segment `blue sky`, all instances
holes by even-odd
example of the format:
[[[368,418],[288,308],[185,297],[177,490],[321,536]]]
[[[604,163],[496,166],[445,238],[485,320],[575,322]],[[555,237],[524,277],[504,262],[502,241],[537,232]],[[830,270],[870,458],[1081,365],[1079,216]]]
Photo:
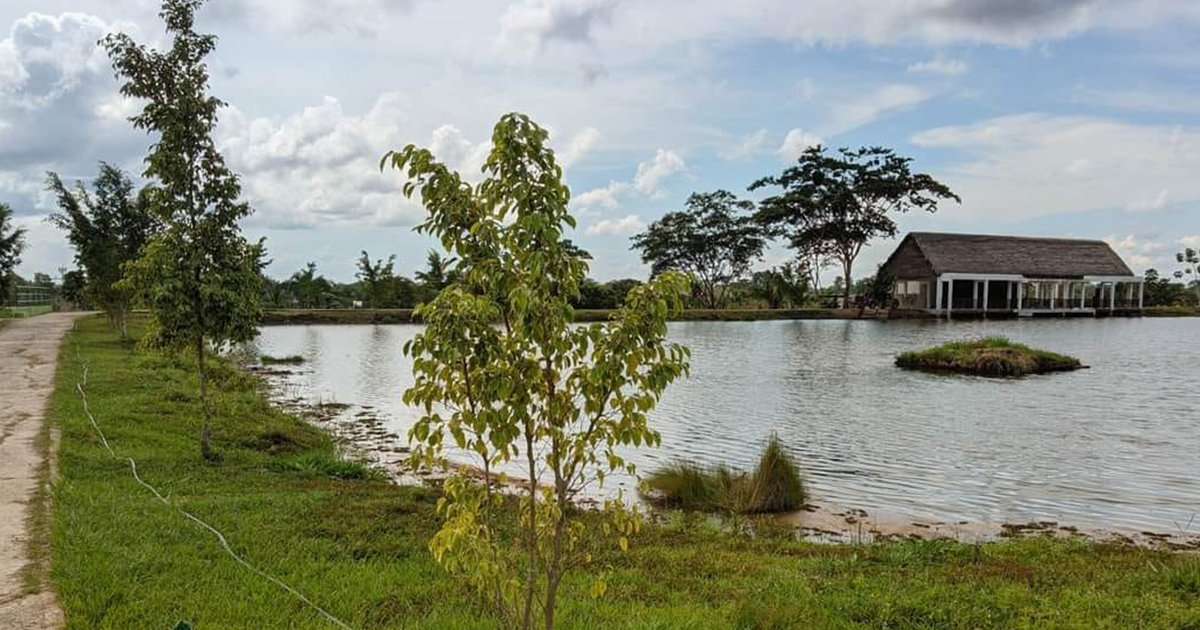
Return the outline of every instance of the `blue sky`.
[[[579,229],[571,236],[594,255],[593,274],[602,279],[645,276],[646,269],[628,246],[628,236],[682,203],[690,192],[724,188],[742,195],[753,180],[779,171],[807,144],[891,146],[961,194],[964,203],[901,218],[902,229],[1107,238],[1135,269],[1174,270],[1173,252],[1200,243],[1200,5],[1187,0],[809,0],[681,1],[583,0],[212,0],[200,15],[201,28],[221,37],[212,65],[214,93],[228,102],[217,137],[257,213],[243,225],[251,236],[267,236],[275,276],[286,276],[309,260],[331,279],[351,281],[360,249],[376,257],[396,254],[402,272],[417,270],[433,242],[410,231],[423,210],[399,196],[399,174],[378,172],[379,156],[413,141],[476,179],[492,125],[506,111],[523,111],[549,129],[571,186]],[[63,238],[44,222],[52,201],[41,189],[45,170],[55,170],[68,179],[89,178],[103,159],[137,172],[150,140],[124,120],[138,105],[120,98],[106,58],[93,44],[106,32],[119,29],[161,44],[155,3],[148,0],[6,0],[0,7],[0,199],[11,203],[30,233],[22,274],[68,267],[72,256]],[[854,274],[870,275],[895,242],[879,241],[864,251]],[[785,261],[789,252],[776,247],[763,265]]]

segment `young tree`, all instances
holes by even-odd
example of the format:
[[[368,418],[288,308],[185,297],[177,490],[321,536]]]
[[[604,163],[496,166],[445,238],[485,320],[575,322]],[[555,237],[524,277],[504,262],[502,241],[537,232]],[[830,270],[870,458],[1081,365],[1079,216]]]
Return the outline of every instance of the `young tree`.
[[[857,150],[842,149],[835,155],[828,154],[823,146],[814,146],[805,151],[796,165],[787,168],[779,175],[761,179],[750,185],[750,191],[770,186],[782,188],[782,193],[762,200],[757,217],[760,222],[785,234],[791,246],[799,251],[816,247],[836,258],[842,264],[844,300],[848,306],[850,296],[853,263],[864,246],[874,238],[895,236],[898,230],[892,215],[917,209],[935,212],[939,201],[949,199],[961,201],[950,189],[927,174],[911,172],[911,158],[897,156],[892,150],[880,147],[864,147]]]
[[[586,528],[572,502],[584,488],[617,470],[633,471],[618,450],[625,445],[656,445],[660,436],[648,426],[648,414],[669,384],[687,371],[687,349],[665,342],[667,314],[679,308],[688,283],[682,275],[667,272],[631,292],[624,306],[605,324],[573,326],[570,301],[576,298],[588,265],[564,245],[563,229],[576,223],[568,213],[569,192],[547,142],[548,134],[522,114],[508,114],[496,125],[482,183],[472,186],[435,159],[429,151],[410,146],[383,159],[406,174],[405,196],[419,195],[429,214],[417,230],[434,235],[458,261],[458,279],[417,310],[427,329],[404,347],[414,359],[415,385],[405,392],[404,401],[424,411],[410,432],[416,464],[436,463],[446,442],[479,457],[483,477],[460,473],[447,480],[439,508],[445,523],[429,544],[435,557],[445,568],[468,579],[508,628],[554,627],[558,589],[567,572],[591,558],[578,547]],[[637,517],[618,499],[605,507],[622,548],[638,524]],[[509,462],[519,464],[528,476],[517,483],[514,495],[498,491],[494,471]],[[500,532],[517,530],[515,544]],[[600,539],[611,527],[587,534]],[[503,509],[509,501],[519,502],[514,510]]]
[[[120,332],[122,340],[127,337],[126,318],[132,304],[132,291],[118,283],[123,275],[123,265],[139,256],[141,248],[158,228],[158,223],[149,207],[152,190],[148,187],[135,195],[133,181],[117,167],[101,162],[99,174],[93,183],[94,194],[89,192],[82,182],[78,182],[73,192],[66,187],[57,173],[47,173],[46,189],[55,195],[60,211],[49,216],[49,222],[67,232],[68,240],[75,250],[76,262],[82,269],[88,282],[86,289],[88,298],[107,312],[110,324]]]
[[[687,199],[685,210],[668,213],[650,225],[645,232],[634,236],[632,249],[640,250],[642,261],[651,264],[653,277],[667,270],[682,271],[691,277],[700,303],[704,308],[715,309],[724,307],[728,299],[727,290],[729,284],[746,276],[752,264],[760,258],[765,247],[767,237],[750,215],[739,214],[754,211],[753,202],[741,200],[728,191],[719,190],[708,193],[694,193]]]
[[[210,347],[253,339],[261,316],[261,278],[258,267],[263,251],[261,243],[252,245],[240,234],[238,221],[252,212],[248,204],[239,201],[241,190],[238,178],[226,165],[212,137],[222,102],[208,94],[208,72],[204,60],[215,48],[216,36],[194,32],[194,17],[205,0],[164,0],[160,14],[172,39],[171,49],[162,52],[137,43],[127,34],[109,34],[103,41],[118,77],[124,80],[120,93],[146,102],[141,113],[130,118],[135,127],[157,136],[146,159],[145,177],[158,182],[149,204],[163,228],[143,247],[141,258],[126,265],[125,288],[133,290],[150,311],[151,320],[144,344],[171,347],[192,346],[195,351],[204,419],[201,436],[201,454],[211,458],[209,410],[206,385],[206,353]]]
[[[325,305],[327,296],[332,292],[332,283],[317,273],[317,264],[310,261],[299,271],[293,274],[289,280],[294,292],[297,301],[302,308],[320,308]]]
[[[1185,251],[1176,254],[1177,262],[1184,265],[1184,269],[1175,273],[1175,277],[1179,279],[1191,278],[1190,282],[1194,287],[1197,294],[1197,299],[1200,303],[1200,256],[1194,248],[1186,248]],[[1189,283],[1185,279],[1185,285]]]
[[[370,308],[383,308],[393,301],[396,288],[396,278],[393,271],[395,259],[394,254],[385,260],[380,258],[373,265],[367,251],[362,251],[361,256],[357,263],[358,267],[357,277],[367,297]]]
[[[15,284],[14,270],[21,260],[20,256],[25,246],[25,229],[14,227],[13,218],[14,214],[10,205],[0,202],[0,301],[7,299]]]

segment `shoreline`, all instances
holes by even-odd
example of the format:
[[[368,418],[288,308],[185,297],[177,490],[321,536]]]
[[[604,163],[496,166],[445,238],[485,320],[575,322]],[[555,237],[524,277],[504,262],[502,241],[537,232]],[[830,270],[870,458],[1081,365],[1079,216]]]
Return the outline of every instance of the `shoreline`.
[[[801,308],[803,309],[724,309],[718,310],[692,309],[683,311],[669,321],[731,321],[851,320],[905,320],[909,319],[938,320],[937,316],[927,312],[910,310]],[[420,323],[414,319],[412,309],[276,309],[264,311],[263,326],[302,325],[379,325]],[[1150,307],[1142,311],[1134,310],[1119,311],[1112,314],[1099,314],[1089,318],[1126,317],[1172,318],[1183,317],[1200,317],[1200,308],[1186,307]],[[575,322],[606,322],[614,310],[576,309]],[[982,314],[961,313],[955,315],[954,320],[969,321],[983,319]],[[1017,319],[1014,313],[991,313],[989,319]],[[1063,316],[1036,317],[1036,319],[1058,319]],[[1066,317],[1086,318],[1077,314]]]
[[[997,542],[1028,537],[1045,536],[1062,539],[1076,539],[1105,544],[1130,545],[1148,549],[1200,553],[1200,514],[1189,529],[1174,533],[1109,529],[1101,527],[1088,527],[1054,521],[1008,522],[965,520],[941,520],[887,512],[871,512],[859,507],[838,505],[817,500],[796,511],[772,515],[779,522],[794,528],[798,539],[833,544],[859,544],[909,539],[952,541],[971,544]],[[287,372],[270,367],[244,366],[247,371],[262,379],[267,384],[268,400],[282,410],[329,433],[349,454],[382,470],[393,483],[404,485],[435,485],[445,478],[445,473],[430,471],[415,474],[405,468],[410,450],[404,437],[384,428],[384,419],[378,417],[372,407],[337,403],[314,403],[297,396],[288,396],[274,376],[282,376]],[[451,466],[469,469],[482,476],[482,472],[472,465],[451,462]],[[662,515],[668,512],[648,509],[650,515]],[[585,498],[583,504],[596,503],[596,498]],[[520,481],[514,478],[509,481],[514,484]]]

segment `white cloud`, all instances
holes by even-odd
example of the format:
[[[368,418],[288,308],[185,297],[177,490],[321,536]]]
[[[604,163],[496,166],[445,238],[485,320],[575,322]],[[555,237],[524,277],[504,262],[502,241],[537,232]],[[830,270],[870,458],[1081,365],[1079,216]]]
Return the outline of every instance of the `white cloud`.
[[[1200,137],[1200,128],[1158,125],[1138,125],[1094,117],[1024,114],[990,119],[971,125],[941,127],[918,134],[911,140],[919,146],[959,151],[967,160],[948,167],[936,174],[964,199],[960,212],[1010,221],[1065,212],[1166,205],[1168,189],[1172,205],[1200,199]],[[1074,176],[1063,177],[1064,170]]]
[[[455,125],[445,124],[433,130],[429,149],[436,157],[450,168],[456,171],[467,181],[473,182],[482,181],[482,168],[492,148],[490,142],[474,143],[464,138],[462,133]]]
[[[910,73],[923,73],[936,74],[950,76],[956,76],[964,73],[968,68],[966,63],[960,60],[947,59],[939,56],[927,61],[915,63],[907,66],[906,71]]]
[[[839,103],[834,106],[832,122],[825,134],[836,135],[870,123],[886,115],[907,109],[928,99],[931,95],[926,91],[916,86],[905,84],[892,84],[877,89],[869,94],[845,103]]]
[[[327,96],[321,104],[282,119],[263,118],[249,119],[236,110],[229,111],[219,130],[220,147],[232,168],[241,173],[245,196],[257,210],[254,220],[275,229],[304,228],[341,224],[412,225],[424,212],[416,203],[405,200],[399,192],[399,175],[391,171],[379,172],[379,159],[387,150],[398,148],[414,136],[403,133],[397,121],[404,119],[398,94],[391,93],[381,96],[369,111],[359,117],[345,112],[338,100]],[[444,125],[433,130],[429,147],[452,168],[465,169],[480,162],[480,147],[465,140],[454,126]]]
[[[767,141],[767,129],[760,129],[738,139],[735,143],[720,150],[718,155],[723,159],[729,161],[745,161],[761,153]]]
[[[1200,235],[1192,235],[1190,236],[1185,236],[1179,239],[1179,244],[1187,248],[1200,249]]]
[[[598,236],[602,235],[615,236],[626,236],[638,233],[644,231],[647,226],[637,216],[631,214],[619,219],[610,219],[602,220],[592,224],[587,228],[585,233],[590,236]]]
[[[558,157],[558,162],[563,170],[567,170],[586,156],[594,146],[600,137],[599,131],[593,127],[586,127],[573,136],[566,149],[562,151]]]
[[[596,29],[601,25],[611,22],[616,3],[612,0],[526,0],[518,4],[512,4],[500,19],[500,37],[502,44],[519,51],[533,54],[552,41],[583,43],[592,41]]]
[[[1168,191],[1163,189],[1158,194],[1151,198],[1134,201],[1127,205],[1127,209],[1132,212],[1138,212],[1158,210],[1162,209],[1168,205]]]
[[[603,187],[590,190],[573,197],[571,201],[572,206],[579,208],[586,208],[598,206],[608,209],[617,209],[620,205],[618,197],[628,191],[630,186],[626,183],[614,181]]]
[[[223,0],[208,4],[201,17],[250,25],[257,29],[307,33],[331,33],[346,31],[359,35],[374,35],[380,30],[387,19],[399,14],[407,14],[418,0]]]
[[[782,162],[787,163],[795,162],[803,153],[809,147],[824,144],[823,138],[799,128],[794,128],[788,132],[782,144],[776,152],[779,156]]]
[[[1168,246],[1160,242],[1140,239],[1133,234],[1129,234],[1122,238],[1112,235],[1108,236],[1102,239],[1113,248],[1131,268],[1136,273],[1140,273],[1149,268],[1163,268],[1171,254]]]
[[[659,148],[651,162],[643,162],[638,165],[637,172],[633,181],[633,187],[639,192],[647,197],[658,198],[663,196],[665,192],[662,188],[662,183],[671,176],[686,170],[686,164],[684,160],[676,151]]]

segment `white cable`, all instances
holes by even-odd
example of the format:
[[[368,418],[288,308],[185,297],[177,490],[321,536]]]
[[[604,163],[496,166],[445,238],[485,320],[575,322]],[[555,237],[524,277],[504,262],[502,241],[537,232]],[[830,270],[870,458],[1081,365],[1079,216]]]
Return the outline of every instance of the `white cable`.
[[[284,582],[252,565],[240,556],[232,549],[224,535],[214,527],[178,506],[174,506],[181,514],[214,535],[228,554],[245,568],[277,585],[303,602],[319,613],[331,623],[345,630],[354,629],[316,604],[297,590]],[[82,381],[77,382],[76,388],[82,397],[84,411],[103,445],[113,458],[118,458],[88,407],[86,392],[84,388],[87,382],[89,364],[81,357],[78,346],[71,340],[75,347],[77,360],[83,365]],[[135,459],[128,458],[132,475],[137,482],[151,491],[157,499],[165,505],[171,506],[170,502],[155,488],[143,480],[138,474]]]

